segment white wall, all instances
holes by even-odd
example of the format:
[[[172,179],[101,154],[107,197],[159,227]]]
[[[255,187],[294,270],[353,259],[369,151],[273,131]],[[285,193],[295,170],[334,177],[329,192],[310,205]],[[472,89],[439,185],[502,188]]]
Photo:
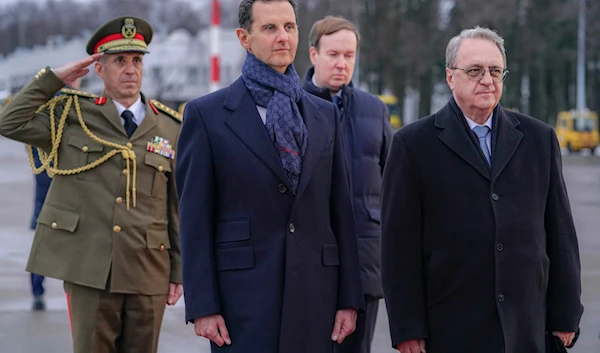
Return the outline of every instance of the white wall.
[[[209,31],[202,31],[196,36],[192,36],[184,30],[177,30],[166,36],[156,35],[148,47],[150,52],[144,59],[144,74],[142,90],[148,97],[172,101],[186,101],[208,93],[210,75],[209,62]],[[57,67],[86,56],[85,47],[88,38],[79,38],[57,44],[50,42],[45,46],[26,49],[21,48],[0,61],[0,92],[9,88],[13,93],[27,84],[40,69],[46,66]],[[223,28],[221,32],[221,85],[225,86],[237,79],[241,72],[241,67],[245,58],[245,51],[241,47],[235,34],[235,29]],[[93,71],[85,77],[83,90],[99,94],[102,90],[102,82]]]

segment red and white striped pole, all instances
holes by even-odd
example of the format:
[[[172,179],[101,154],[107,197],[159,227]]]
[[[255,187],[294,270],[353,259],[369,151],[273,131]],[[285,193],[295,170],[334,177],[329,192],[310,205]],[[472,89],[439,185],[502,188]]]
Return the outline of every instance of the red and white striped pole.
[[[219,89],[220,85],[220,70],[219,63],[220,47],[219,43],[220,25],[220,8],[218,0],[212,0],[212,22],[210,32],[210,56],[211,74],[211,78],[209,86],[209,91],[213,92]]]

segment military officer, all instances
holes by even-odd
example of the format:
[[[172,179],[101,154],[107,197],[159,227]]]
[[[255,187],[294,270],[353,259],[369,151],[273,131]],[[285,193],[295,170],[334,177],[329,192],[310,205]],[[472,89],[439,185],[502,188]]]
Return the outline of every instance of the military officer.
[[[139,353],[156,352],[165,304],[174,305],[182,295],[179,238],[178,205],[175,184],[175,149],[182,119],[178,113],[143,95],[140,91],[143,69],[143,59],[152,38],[152,27],[143,19],[132,17],[112,19],[94,33],[87,45],[88,57],[56,69],[46,68],[41,70],[30,83],[19,92],[0,114],[0,134],[38,148],[43,165],[34,172],[45,171],[54,178],[45,203],[38,217],[36,232],[27,267],[27,271],[63,280],[71,316],[74,353],[118,352]],[[87,74],[92,63],[97,74],[105,83],[101,97],[62,88],[66,85]]]

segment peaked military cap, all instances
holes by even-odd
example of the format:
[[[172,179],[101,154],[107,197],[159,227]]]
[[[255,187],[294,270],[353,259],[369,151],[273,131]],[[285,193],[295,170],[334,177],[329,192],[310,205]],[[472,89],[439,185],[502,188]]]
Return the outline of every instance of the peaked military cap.
[[[91,55],[102,52],[108,54],[124,52],[137,52],[148,53],[147,47],[151,40],[153,35],[153,30],[149,23],[143,19],[131,16],[126,16],[113,19],[106,23],[98,29],[96,31],[88,42],[86,48],[87,53]]]

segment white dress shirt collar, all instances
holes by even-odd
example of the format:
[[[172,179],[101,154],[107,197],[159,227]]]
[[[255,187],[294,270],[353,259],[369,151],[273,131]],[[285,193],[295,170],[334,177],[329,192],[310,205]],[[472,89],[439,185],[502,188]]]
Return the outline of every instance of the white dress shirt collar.
[[[482,125],[478,124],[474,121],[466,116],[465,117],[465,118],[471,130],[475,127],[478,126],[488,126],[491,132],[492,128],[493,124],[492,125],[493,119],[493,111],[492,113],[486,122]]]
[[[141,99],[141,95],[129,108],[125,108],[122,104],[113,99],[113,101],[117,109],[119,115],[120,117],[125,110],[129,110],[133,113],[134,117],[133,119],[138,127],[142,122],[145,117],[146,113],[146,108],[144,104]],[[124,119],[121,117],[122,123],[124,123]]]

